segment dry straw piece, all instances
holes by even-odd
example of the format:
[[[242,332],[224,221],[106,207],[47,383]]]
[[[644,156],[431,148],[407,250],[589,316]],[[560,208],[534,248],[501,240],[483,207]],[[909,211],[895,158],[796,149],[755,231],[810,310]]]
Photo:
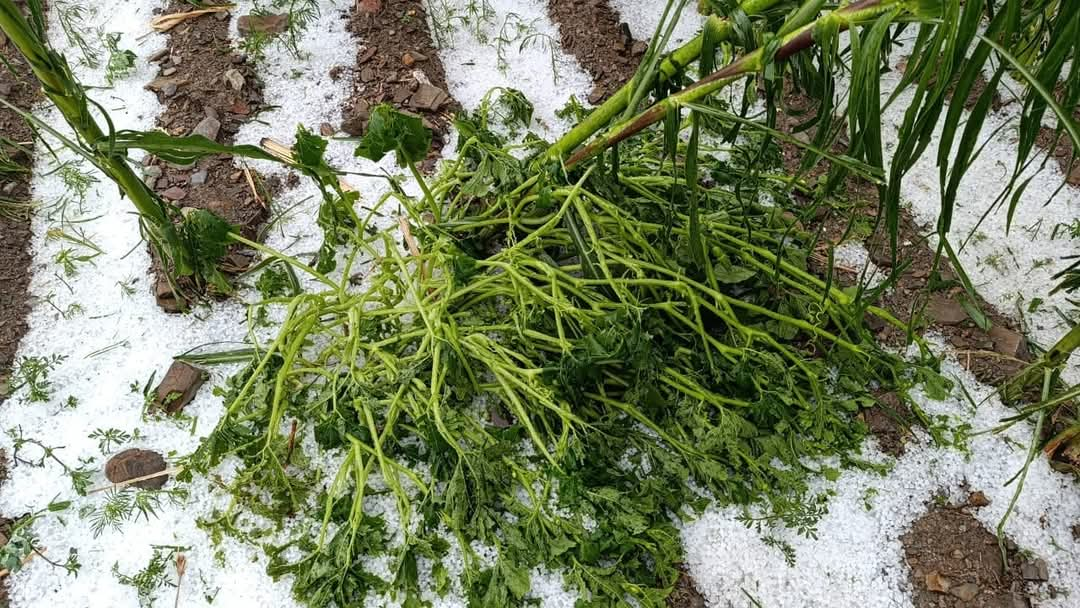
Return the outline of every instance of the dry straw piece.
[[[151,28],[158,32],[165,32],[185,21],[207,14],[226,12],[236,7],[233,5],[221,5],[208,8],[185,12],[174,13],[157,17],[151,20],[150,24]]]

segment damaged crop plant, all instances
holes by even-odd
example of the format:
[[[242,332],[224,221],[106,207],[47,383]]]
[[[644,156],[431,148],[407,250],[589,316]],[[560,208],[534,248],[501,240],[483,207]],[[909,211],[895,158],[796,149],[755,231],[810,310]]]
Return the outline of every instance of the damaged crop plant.
[[[632,82],[589,114],[570,104],[578,125],[553,145],[523,133],[532,123],[530,103],[514,90],[494,90],[476,110],[456,116],[457,152],[433,179],[419,173],[432,139],[420,120],[384,106],[375,108],[356,155],[375,160],[392,154],[423,194],[412,198],[398,184],[377,202],[345,188],[323,158],[326,141],[300,128],[290,163],[320,185],[325,243],[312,264],[246,240],[271,260],[264,300],[252,306],[253,325],[275,307],[285,318],[275,338],[263,343],[252,331],[252,359],[222,390],[225,412],[216,428],[184,462],[184,476],[209,475],[225,460],[237,466],[231,506],[200,522],[216,538],[228,533],[265,547],[274,576],[291,575],[296,596],[311,606],[359,606],[369,593],[387,593],[413,608],[454,590],[475,607],[528,606],[535,573],[556,572],[586,607],[663,606],[679,574],[682,552],[678,522],[714,503],[745,505],[748,526],[785,526],[810,536],[826,505],[807,485],[810,474],[836,474],[825,462],[871,467],[857,455],[866,430],[856,416],[876,402],[871,391],[902,393],[918,383],[943,392],[931,356],[908,362],[876,345],[867,318],[907,330],[906,323],[873,304],[881,290],[844,289],[808,270],[818,237],[803,225],[851,177],[876,184],[882,203],[880,222],[896,240],[900,184],[942,122],[940,257],[956,257],[947,237],[957,184],[977,154],[978,114],[963,124],[949,97],[967,98],[992,56],[991,84],[976,99],[984,112],[1006,72],[1028,84],[1015,176],[1022,174],[1046,112],[1059,119],[1059,134],[1080,141],[1068,111],[1080,96],[1074,45],[1080,30],[1080,6],[1064,0],[990,2],[865,0],[834,6],[819,0],[702,1],[710,15],[700,36],[670,53],[662,52],[689,0],[672,0]],[[176,275],[217,285],[216,251],[240,237],[206,213],[203,232],[147,190],[128,167],[127,150],[138,148],[179,163],[218,151],[272,160],[258,148],[213,146],[206,139],[101,130],[91,117],[98,109],[46,44],[40,5],[32,1],[29,22],[10,0],[0,0],[0,25],[25,55],[80,139],[72,144],[121,186],[139,209],[148,238]],[[919,29],[901,88],[915,92],[888,166],[883,153],[879,76],[900,29]],[[823,100],[809,144],[774,129],[786,77]],[[815,188],[776,170],[778,138],[804,148],[803,172],[825,160],[830,170]],[[715,94],[742,81],[748,85],[736,111]],[[760,87],[767,110],[762,121],[747,116]],[[392,229],[371,229],[379,215],[401,215]],[[1062,99],[1046,93],[1067,69]],[[832,145],[841,132],[849,143],[842,153]],[[852,82],[838,102],[840,74]]]
[[[272,575],[292,575],[295,596],[313,606],[358,606],[369,593],[387,592],[409,607],[456,589],[474,606],[527,605],[534,572],[558,571],[583,606],[663,606],[679,574],[682,555],[677,522],[714,501],[747,505],[748,525],[783,525],[810,535],[825,506],[804,481],[811,472],[832,474],[815,459],[838,456],[843,465],[868,466],[855,456],[865,430],[855,416],[874,403],[870,390],[900,391],[918,383],[943,388],[929,358],[909,364],[878,347],[863,323],[870,316],[902,328],[906,325],[872,304],[877,294],[842,290],[807,271],[814,238],[787,212],[799,181],[761,169],[776,165],[772,120],[786,70],[825,99],[833,98],[837,71],[851,70],[852,88],[846,109],[826,103],[803,167],[825,158],[833,168],[818,190],[800,193],[821,202],[850,174],[877,183],[883,200],[882,222],[895,237],[900,179],[919,157],[952,89],[967,91],[992,52],[1009,31],[1037,36],[1017,1],[988,14],[979,3],[867,0],[822,12],[823,4],[751,0],[738,9],[719,3],[700,37],[668,55],[660,53],[685,2],[668,2],[669,12],[633,81],[553,146],[526,136],[526,160],[499,134],[518,133],[532,124],[529,104],[515,91],[493,91],[474,112],[457,116],[457,156],[413,199],[398,190],[366,205],[369,214],[402,214],[399,227],[352,235],[337,275],[327,276],[283,255],[281,261],[312,276],[319,289],[255,305],[285,307],[284,326],[224,391],[226,415],[187,465],[203,474],[231,455],[242,461],[233,506],[203,523],[217,533],[264,535],[238,523],[248,509],[272,521],[305,516],[313,525],[286,542],[266,542]],[[878,77],[896,29],[916,25],[924,54],[903,77],[916,94],[891,167],[884,167]],[[431,140],[419,120],[379,107],[356,154],[376,160],[390,153],[414,172]],[[730,112],[712,94],[746,77],[765,87],[769,119],[762,125]],[[962,142],[955,158],[943,155],[943,237],[958,180],[974,157],[968,134],[952,124],[944,135]],[[1062,108],[1033,89],[1025,122]],[[303,455],[328,453],[339,469],[324,479]],[[1058,78],[1062,54],[1042,63],[1036,81]],[[851,145],[844,154],[830,152],[833,137],[846,127]],[[380,555],[389,560],[389,577],[369,564]],[[705,142],[730,141],[725,159]],[[839,33],[852,28],[849,60]],[[1076,31],[1072,16],[1052,24]],[[938,255],[954,256],[945,237]]]

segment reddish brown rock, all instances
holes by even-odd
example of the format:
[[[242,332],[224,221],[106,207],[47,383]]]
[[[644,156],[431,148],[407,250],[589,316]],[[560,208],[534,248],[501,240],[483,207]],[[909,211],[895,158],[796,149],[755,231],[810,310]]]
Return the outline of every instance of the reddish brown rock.
[[[180,361],[174,361],[160,383],[155,390],[155,398],[151,408],[163,411],[169,414],[174,414],[180,411],[192,400],[205,379],[205,374],[202,370]]]
[[[164,458],[157,452],[135,448],[131,448],[120,452],[115,455],[106,463],[105,470],[106,479],[113,483],[119,483],[164,471],[167,467]],[[136,487],[144,489],[160,489],[168,480],[168,475],[163,475],[130,484]]]

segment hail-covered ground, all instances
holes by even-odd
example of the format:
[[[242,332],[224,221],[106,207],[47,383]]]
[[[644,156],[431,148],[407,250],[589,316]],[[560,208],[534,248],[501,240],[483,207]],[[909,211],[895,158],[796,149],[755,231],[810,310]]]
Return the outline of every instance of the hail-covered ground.
[[[181,316],[164,314],[150,296],[149,259],[128,202],[102,177],[80,197],[72,194],[72,180],[93,171],[55,145],[59,157],[38,153],[33,184],[35,198],[47,209],[35,218],[33,308],[19,355],[30,357],[64,356],[50,376],[52,397],[47,403],[32,402],[17,392],[3,407],[1,444],[10,456],[17,436],[50,445],[67,467],[100,471],[105,459],[94,430],[114,428],[141,435],[132,445],[156,449],[172,459],[190,453],[223,413],[221,399],[205,388],[188,408],[185,423],[144,420],[141,386],[154,370],[166,370],[173,356],[204,344],[240,343],[247,337],[243,297]],[[792,567],[783,554],[737,520],[738,510],[718,507],[682,527],[689,570],[710,606],[911,606],[910,591],[900,537],[939,492],[959,500],[966,487],[981,489],[992,502],[975,515],[992,530],[1014,492],[1005,482],[1022,467],[1033,428],[1021,423],[1003,434],[984,433],[1010,412],[957,363],[945,343],[938,343],[946,374],[957,381],[953,397],[937,402],[918,392],[913,395],[927,412],[973,429],[968,452],[938,446],[922,434],[898,460],[886,456],[868,439],[867,457],[889,465],[887,475],[848,470],[837,481],[816,480],[816,489],[834,492],[815,539],[780,533],[796,552]],[[74,501],[63,517],[42,517],[35,529],[47,556],[61,562],[76,547],[82,567],[76,578],[37,559],[10,577],[14,608],[73,606],[129,608],[141,605],[134,587],[122,584],[114,571],[131,574],[146,566],[156,546],[182,546],[188,562],[179,606],[295,607],[288,579],[270,579],[263,550],[225,537],[216,547],[196,522],[230,497],[198,478],[153,515],[95,533],[91,511],[102,507],[107,493],[77,497],[62,465],[52,460],[39,467],[15,464],[0,494],[0,513],[10,516],[40,510],[56,499]],[[1012,166],[1016,106],[1006,106],[983,127],[989,142],[961,189],[953,227],[957,240],[975,234],[959,254],[981,295],[1005,313],[1020,317],[1030,340],[1047,347],[1067,329],[1057,310],[1070,310],[1062,295],[1050,296],[1064,241],[1052,238],[1052,226],[1080,215],[1080,190],[1057,190],[1063,179],[1054,162],[1033,177],[1008,234],[1001,213],[991,215],[976,229],[982,213]],[[569,126],[555,115],[573,95],[583,100],[592,86],[579,64],[557,47],[558,36],[541,3],[524,0],[492,0],[495,14],[485,37],[469,30],[454,31],[441,51],[451,95],[472,110],[492,85],[522,89],[536,106],[536,131],[549,138]],[[327,76],[334,65],[353,66],[356,44],[340,15],[352,2],[321,1],[322,14],[303,41],[300,58],[274,46],[258,66],[271,110],[243,128],[236,143],[258,143],[263,136],[290,143],[297,124],[337,123],[349,84]],[[1070,592],[1037,600],[1039,607],[1071,607],[1080,593],[1080,550],[1069,529],[1080,520],[1080,487],[1038,458],[1004,532],[1025,551],[1047,561],[1055,588]],[[86,29],[120,33],[120,45],[138,54],[137,69],[109,90],[94,92],[119,128],[152,129],[161,105],[142,85],[156,76],[148,60],[166,41],[148,27],[157,0],[130,0],[88,13]],[[312,214],[318,194],[303,185],[278,197],[278,207],[292,209],[270,234],[268,244],[294,254],[314,252],[320,239]],[[939,203],[934,143],[904,183],[903,199],[921,222],[932,223]],[[67,218],[103,251],[69,275],[56,264],[57,255],[72,244],[46,237],[50,228],[62,227],[57,205],[67,198]],[[612,1],[639,40],[652,36],[664,0]],[[548,36],[539,45],[495,51],[492,40],[500,25],[517,17]],[[576,598],[562,587],[558,573],[537,573],[533,576],[533,594],[545,608],[572,607]],[[380,166],[353,158],[349,142],[332,142],[328,158],[332,165],[353,172],[398,171],[390,159]],[[385,179],[347,178],[369,205],[385,191]],[[77,77],[87,85],[104,84],[106,73],[72,61]],[[76,56],[51,8],[51,40],[58,50]],[[859,244],[848,243],[838,258],[849,266],[867,263]],[[885,112],[886,129],[896,129],[905,107],[902,97]],[[693,35],[699,21],[691,15],[673,33],[673,44]],[[220,385],[236,368],[215,366],[210,384]],[[463,600],[454,595],[432,599],[435,606],[464,606]],[[55,126],[61,122],[56,113],[43,107],[37,115]],[[19,458],[38,458],[41,449],[27,443]],[[171,605],[174,589],[165,589],[154,599]],[[372,597],[369,606],[395,605],[391,599]],[[241,0],[235,14],[249,13],[253,2]],[[1080,365],[1074,357],[1068,373],[1080,378]],[[231,472],[227,462],[218,473],[227,481]],[[887,74],[882,96],[896,83]],[[99,471],[90,485],[106,484]]]

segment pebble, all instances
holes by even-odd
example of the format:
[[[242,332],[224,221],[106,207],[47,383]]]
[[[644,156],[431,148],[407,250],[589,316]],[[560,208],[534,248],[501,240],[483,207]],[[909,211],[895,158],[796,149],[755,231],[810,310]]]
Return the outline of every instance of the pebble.
[[[238,69],[230,69],[225,72],[223,77],[226,83],[235,91],[241,91],[245,84],[245,79]]]
[[[204,169],[191,174],[190,179],[190,184],[193,186],[197,186],[205,184],[208,178],[208,171]]]
[[[163,456],[157,452],[135,448],[131,448],[120,452],[111,457],[105,466],[105,476],[111,483],[120,483],[132,479],[156,473],[166,470],[167,466]],[[159,489],[168,481],[168,476],[161,476],[130,484],[135,487],[146,489]]]
[[[327,137],[333,136],[336,132],[336,129],[329,123],[324,122],[320,126],[320,132],[322,136]]]
[[[1043,582],[1049,580],[1048,566],[1045,560],[1037,559],[1032,562],[1026,562],[1021,565],[1021,575],[1025,580]]]
[[[161,196],[166,199],[173,201],[177,201],[181,200],[187,196],[187,192],[182,188],[178,186],[174,186],[167,189],[161,193]]]
[[[162,73],[163,76],[170,76],[174,74],[178,71],[176,67],[170,67],[163,70]]]
[[[162,87],[161,91],[165,97],[172,97],[176,94],[178,90],[178,86],[173,82],[169,82]]]
[[[201,120],[192,131],[190,135],[201,135],[215,142],[221,127],[221,122],[216,118],[211,116],[207,116]]]

